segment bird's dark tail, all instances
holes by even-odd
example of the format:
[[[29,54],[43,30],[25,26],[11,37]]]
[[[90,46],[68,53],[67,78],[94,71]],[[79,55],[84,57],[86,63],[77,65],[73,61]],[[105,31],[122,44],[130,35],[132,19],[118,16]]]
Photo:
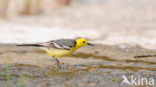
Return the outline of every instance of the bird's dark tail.
[[[15,46],[30,46],[39,47],[43,47],[43,45],[37,44],[19,44]]]

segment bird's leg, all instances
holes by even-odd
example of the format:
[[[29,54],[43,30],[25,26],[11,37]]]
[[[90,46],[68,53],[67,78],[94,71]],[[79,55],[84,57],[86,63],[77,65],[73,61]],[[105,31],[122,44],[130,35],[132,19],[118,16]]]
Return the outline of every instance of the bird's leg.
[[[61,69],[60,63],[58,59],[54,57],[55,60],[57,65],[57,68]]]

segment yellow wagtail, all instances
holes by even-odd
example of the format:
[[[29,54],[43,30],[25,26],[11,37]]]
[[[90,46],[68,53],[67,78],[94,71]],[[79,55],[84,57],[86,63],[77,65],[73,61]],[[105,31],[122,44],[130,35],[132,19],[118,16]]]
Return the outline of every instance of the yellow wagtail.
[[[88,43],[88,41],[84,38],[79,38],[75,40],[73,39],[65,39],[53,40],[48,42],[35,44],[26,44],[16,45],[19,46],[33,46],[42,48],[51,56],[57,61],[57,65],[60,69],[61,68],[59,64],[59,60],[57,58],[61,57],[66,56],[73,53],[74,52],[79,48],[84,46],[89,45],[94,46],[90,43]]]

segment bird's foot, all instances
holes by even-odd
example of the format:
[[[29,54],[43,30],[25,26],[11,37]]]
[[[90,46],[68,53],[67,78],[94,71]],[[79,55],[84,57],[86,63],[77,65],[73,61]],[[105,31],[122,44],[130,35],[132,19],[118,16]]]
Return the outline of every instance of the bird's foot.
[[[57,65],[57,70],[64,70],[62,71],[67,70],[68,70],[70,65],[69,64],[65,64],[63,63],[64,64],[60,63],[62,64]]]

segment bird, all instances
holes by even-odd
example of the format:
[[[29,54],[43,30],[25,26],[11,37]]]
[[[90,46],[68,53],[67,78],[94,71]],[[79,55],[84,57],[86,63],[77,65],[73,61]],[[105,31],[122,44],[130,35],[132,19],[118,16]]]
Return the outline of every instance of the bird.
[[[64,39],[52,40],[47,42],[32,44],[19,44],[16,46],[29,46],[38,47],[44,50],[47,54],[55,59],[56,63],[58,68],[61,69],[60,63],[58,59],[59,58],[70,55],[71,54],[72,54],[78,49],[84,46],[91,45],[89,46],[94,46],[93,44],[89,43],[87,39],[85,38],[79,38],[75,39]]]

